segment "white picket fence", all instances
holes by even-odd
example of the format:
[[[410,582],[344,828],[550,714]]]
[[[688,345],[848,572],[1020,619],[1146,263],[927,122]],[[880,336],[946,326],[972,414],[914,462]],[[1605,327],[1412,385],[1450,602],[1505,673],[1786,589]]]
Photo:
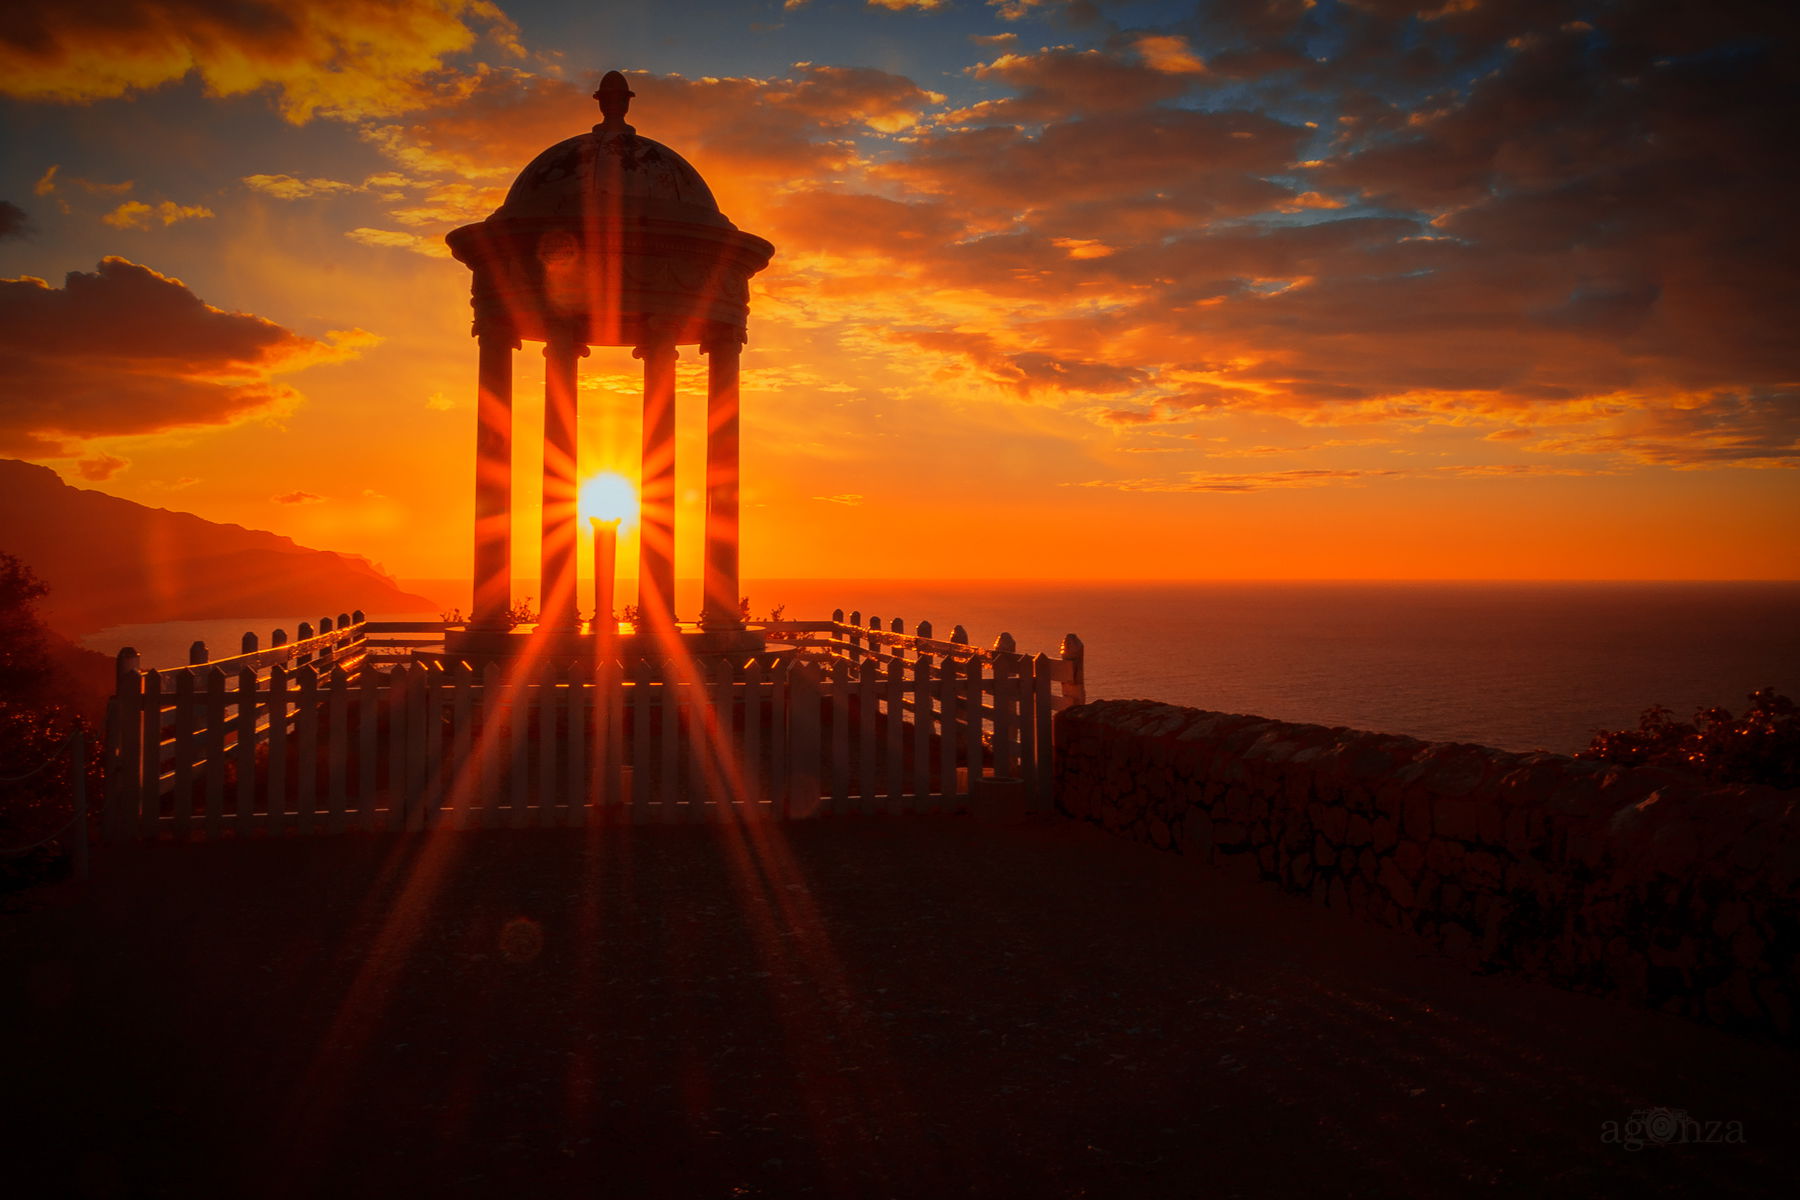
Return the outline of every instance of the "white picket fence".
[[[247,635],[244,655],[182,668],[144,671],[123,657],[110,731],[105,829],[111,839],[374,828],[577,826],[597,821],[676,822],[946,810],[986,796],[1013,796],[1030,809],[1049,809],[1052,713],[1082,697],[1081,643],[1071,635],[1060,658],[1019,654],[1004,635],[991,650],[932,639],[928,625],[913,635],[852,621],[762,623],[779,649],[741,661],[564,661],[474,669],[439,657],[382,658],[390,634],[419,634],[420,627],[364,623],[359,614],[309,638],[259,651]]]

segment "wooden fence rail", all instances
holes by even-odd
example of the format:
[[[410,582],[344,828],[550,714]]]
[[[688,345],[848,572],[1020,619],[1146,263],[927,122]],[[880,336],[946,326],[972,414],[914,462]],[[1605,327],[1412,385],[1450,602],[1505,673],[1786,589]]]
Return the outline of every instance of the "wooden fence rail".
[[[1080,685],[1080,658],[1031,657],[1001,648],[985,651],[834,622],[782,623],[769,631],[815,641],[771,661],[555,662],[510,671],[434,661],[380,668],[360,647],[376,626],[358,619],[295,644],[309,649],[283,658],[251,647],[233,659],[162,671],[140,671],[123,658],[110,742],[106,829],[112,838],[383,828],[570,826],[611,819],[664,822],[936,810],[964,804],[982,790],[1016,788],[1040,811],[1049,808],[1051,715]]]

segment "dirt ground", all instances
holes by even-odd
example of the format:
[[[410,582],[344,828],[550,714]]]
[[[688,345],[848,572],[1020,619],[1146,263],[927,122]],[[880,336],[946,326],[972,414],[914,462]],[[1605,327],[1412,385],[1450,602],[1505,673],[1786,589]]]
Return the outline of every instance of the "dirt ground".
[[[948,817],[834,819],[752,829],[650,828],[291,838],[97,851],[92,882],[27,892],[0,921],[9,1116],[0,1121],[0,1188],[17,1197],[955,1197],[1788,1195],[1800,1172],[1796,1055],[1668,1018],[1508,978],[1473,976],[1408,939],[1067,821],[998,825]]]

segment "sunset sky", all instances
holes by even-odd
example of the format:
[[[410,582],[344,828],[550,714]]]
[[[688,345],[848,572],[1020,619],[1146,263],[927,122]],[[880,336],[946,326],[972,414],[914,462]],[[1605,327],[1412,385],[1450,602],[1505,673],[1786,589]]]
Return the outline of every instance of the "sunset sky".
[[[1787,5],[1447,0],[1229,0],[1185,4],[988,0],[717,0],[704,3],[203,0],[19,1],[0,23],[0,454],[45,463],[81,486],[370,557],[405,579],[469,573],[475,375],[466,268],[447,256],[443,234],[487,215],[532,156],[600,119],[589,94],[606,68],[624,69],[638,94],[629,120],[694,163],[736,225],[775,243],[774,264],[754,281],[744,392],[745,576],[1171,578],[1800,578],[1800,255],[1796,255],[1795,46]],[[584,467],[635,471],[639,376],[627,351],[597,351],[583,366]],[[683,351],[681,568],[697,575],[704,358]],[[519,354],[519,534],[534,529],[540,355]]]

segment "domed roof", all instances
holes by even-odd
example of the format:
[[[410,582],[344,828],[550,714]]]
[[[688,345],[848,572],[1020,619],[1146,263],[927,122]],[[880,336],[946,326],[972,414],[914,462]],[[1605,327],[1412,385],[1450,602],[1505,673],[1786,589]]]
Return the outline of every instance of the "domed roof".
[[[704,345],[743,340],[749,313],[749,279],[768,265],[775,249],[768,241],[738,229],[721,214],[709,188],[688,162],[664,145],[638,135],[623,119],[632,92],[621,73],[609,71],[595,94],[605,118],[593,131],[562,141],[536,157],[518,176],[502,205],[486,219],[456,228],[444,236],[452,256],[472,270],[471,295],[476,335],[545,341],[574,335],[590,345],[644,345],[649,338]]]
[[[610,71],[595,94],[606,118],[590,132],[567,139],[542,152],[518,175],[496,217],[573,223],[596,218],[604,222],[624,217],[647,217],[734,228],[721,213],[707,184],[687,161],[664,144],[639,136],[623,118],[632,94],[621,74]]]

